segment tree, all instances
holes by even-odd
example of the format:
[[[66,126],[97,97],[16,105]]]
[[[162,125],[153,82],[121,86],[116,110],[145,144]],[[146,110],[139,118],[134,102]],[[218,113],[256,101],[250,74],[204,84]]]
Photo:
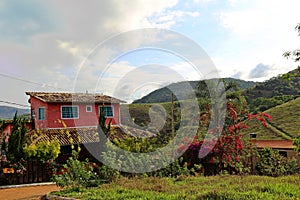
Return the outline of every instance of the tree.
[[[285,53],[282,55],[288,59],[290,58],[291,59],[295,61],[293,62],[299,62],[300,60],[300,49],[295,49],[297,50],[283,52]],[[294,144],[296,148],[295,148],[299,153],[300,155],[300,135],[299,133],[298,137],[294,138],[293,144]],[[294,77],[299,77],[300,75],[300,66],[298,66],[297,72],[292,75]],[[295,29],[298,33],[298,36],[300,36],[300,23],[298,23],[295,28]],[[283,78],[289,80],[291,79],[291,75],[289,74],[285,74],[284,73]]]
[[[98,128],[98,129],[100,128],[106,136],[107,137],[109,136],[111,125],[110,127],[111,121],[110,119],[109,125],[106,125],[106,122],[105,109],[104,105],[100,107],[99,116],[98,125],[99,123]],[[98,131],[100,131],[99,129]]]
[[[288,51],[284,52],[283,55],[284,57],[288,59],[292,59],[295,62],[299,62],[300,60],[300,49],[295,49],[297,50]],[[300,36],[300,23],[298,23],[295,28],[295,29],[298,33],[298,36]],[[298,70],[297,73],[293,74],[292,76],[300,76],[300,66],[298,66]],[[291,76],[292,75],[288,74],[284,74],[283,77],[284,78],[290,80]]]
[[[26,122],[26,118],[18,117],[16,112],[12,122],[13,124],[12,132],[9,138],[8,143],[8,150],[7,154],[8,156],[8,160],[11,162],[19,162],[23,157],[24,159],[24,153],[23,149],[25,145],[25,134],[27,133]]]

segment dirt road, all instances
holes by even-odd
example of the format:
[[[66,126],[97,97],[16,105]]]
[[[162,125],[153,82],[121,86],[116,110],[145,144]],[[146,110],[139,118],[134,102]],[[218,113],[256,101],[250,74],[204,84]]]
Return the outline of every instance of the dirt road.
[[[41,186],[32,186],[20,187],[14,188],[0,189],[0,200],[36,200],[40,198],[42,196],[51,192],[52,191],[57,191],[60,189],[55,185],[45,185]]]

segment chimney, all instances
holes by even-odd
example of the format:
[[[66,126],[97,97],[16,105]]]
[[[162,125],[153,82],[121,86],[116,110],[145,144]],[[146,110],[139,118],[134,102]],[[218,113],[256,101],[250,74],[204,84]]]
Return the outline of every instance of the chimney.
[[[250,141],[252,139],[256,139],[257,138],[257,134],[255,133],[250,133]]]

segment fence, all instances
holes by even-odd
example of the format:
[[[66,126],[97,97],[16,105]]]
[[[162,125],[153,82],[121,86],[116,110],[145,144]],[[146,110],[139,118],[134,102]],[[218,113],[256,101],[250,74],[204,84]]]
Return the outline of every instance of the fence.
[[[46,182],[50,181],[50,179],[52,172],[51,168],[49,164],[36,161],[27,161],[25,165],[26,170],[22,174],[16,173],[14,170],[14,173],[4,173],[5,170],[3,170],[0,168],[1,170],[0,175],[0,185],[5,185],[24,184],[31,183]]]

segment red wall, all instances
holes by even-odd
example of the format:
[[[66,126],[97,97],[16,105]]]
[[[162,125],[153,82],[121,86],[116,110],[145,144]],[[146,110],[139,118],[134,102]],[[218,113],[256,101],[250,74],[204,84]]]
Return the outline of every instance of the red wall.
[[[12,132],[13,127],[13,123],[11,122],[6,123],[4,124],[4,128],[2,132],[1,134],[0,132],[0,136],[6,135],[8,134],[9,136]],[[32,130],[32,123],[30,122],[26,122],[26,126],[27,130]]]
[[[67,127],[81,127],[98,126],[98,118],[99,114],[98,107],[104,104],[87,104],[57,103],[46,103],[39,100],[31,96],[31,109],[34,109],[35,117],[35,129],[50,128],[64,128],[63,124],[58,121],[62,120],[65,123]],[[79,110],[79,119],[61,119],[61,107],[66,105],[78,106]],[[114,115],[112,119],[112,125],[116,125],[120,123],[119,115],[119,104],[111,104],[113,107]],[[39,107],[45,107],[45,120],[38,120],[37,116]],[[92,105],[92,112],[86,112],[86,105]],[[107,124],[112,118],[107,118]],[[110,105],[109,103],[104,105]]]

